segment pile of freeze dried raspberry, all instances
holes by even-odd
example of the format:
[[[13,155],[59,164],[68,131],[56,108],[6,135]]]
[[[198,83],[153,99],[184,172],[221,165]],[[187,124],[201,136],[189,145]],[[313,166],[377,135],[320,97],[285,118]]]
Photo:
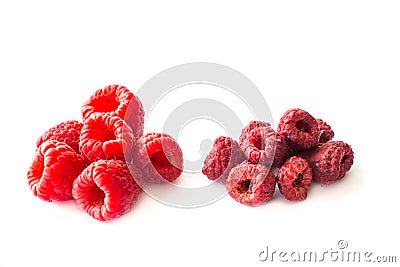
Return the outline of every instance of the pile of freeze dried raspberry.
[[[253,206],[266,202],[272,198],[277,184],[280,192],[287,200],[304,200],[313,180],[326,184],[330,184],[343,178],[350,169],[353,163],[354,155],[352,148],[347,144],[341,141],[332,141],[334,133],[330,126],[321,119],[316,119],[306,111],[297,108],[286,111],[280,120],[276,132],[268,122],[258,121],[252,121],[243,129],[238,142],[229,137],[220,137],[215,140],[213,147],[205,159],[202,171],[209,179],[225,182],[227,190],[231,197],[242,204]]]
[[[126,87],[118,85],[111,85],[98,90],[82,105],[82,123],[74,120],[64,122],[49,129],[37,141],[37,151],[27,174],[29,186],[34,195],[45,201],[63,201],[75,199],[79,207],[98,220],[108,220],[121,216],[131,209],[142,191],[142,186],[147,183],[173,182],[181,175],[183,168],[183,158],[182,151],[178,144],[170,135],[163,133],[151,133],[143,134],[144,122],[144,112],[141,101],[131,92]]]

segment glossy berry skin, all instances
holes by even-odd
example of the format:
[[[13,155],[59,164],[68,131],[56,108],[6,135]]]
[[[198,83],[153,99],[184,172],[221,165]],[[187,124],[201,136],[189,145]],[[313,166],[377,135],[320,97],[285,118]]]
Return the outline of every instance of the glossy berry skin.
[[[138,97],[128,90],[125,86],[115,84],[96,90],[94,93],[83,105],[82,110],[82,117],[85,122],[91,115],[96,113],[108,115],[112,117],[116,116],[125,120],[131,128],[136,139],[143,135],[144,121],[144,110],[141,102]]]
[[[54,140],[49,140],[43,142],[39,147],[32,163],[28,171],[27,177],[30,188],[34,195],[45,201],[63,201],[72,199],[72,183],[78,176],[86,166],[84,159],[69,146],[65,143]]]
[[[228,176],[230,171],[234,167],[238,164],[244,161],[246,158],[241,149],[238,142],[229,137],[219,136],[214,142],[213,146],[211,150],[204,160],[204,164],[202,169],[202,173],[207,176],[211,180],[218,180],[224,182]]]
[[[134,164],[140,168],[143,174],[145,184],[146,183],[157,183],[172,182],[178,178],[183,172],[183,153],[178,143],[169,135],[165,133],[160,133],[153,132],[145,134],[138,142],[136,154],[134,152]]]
[[[85,122],[81,132],[80,141],[80,149],[82,154],[91,162],[101,159],[117,159],[124,160],[126,155],[131,155],[131,151],[135,144],[135,139],[131,129],[124,120],[116,116],[110,116],[106,114],[97,114],[97,113],[90,116]]]
[[[79,149],[79,145],[80,135],[83,124],[75,120],[71,120],[69,121],[63,122],[51,128],[42,134],[42,136],[37,140],[36,144],[37,148],[44,142],[50,140],[54,140],[65,143],[68,145],[78,153],[80,153]]]
[[[72,193],[77,205],[95,219],[102,221],[113,219],[121,216],[129,211],[138,198],[142,190],[135,180],[142,180],[140,171],[133,167],[128,168],[128,166],[125,162],[118,160],[100,160],[90,164],[78,177],[74,182]]]
[[[298,200],[298,201],[306,199],[307,195],[307,192],[311,185],[312,181],[313,173],[312,169],[306,160],[300,157],[293,156],[286,161],[280,168],[278,172],[277,179],[278,187],[281,193],[286,199],[291,200]]]
[[[270,200],[274,194],[276,183],[275,177],[271,170],[264,165],[254,164],[248,161],[245,161],[232,169],[226,181],[226,188],[230,196],[238,202],[245,205],[252,206],[257,206]]]

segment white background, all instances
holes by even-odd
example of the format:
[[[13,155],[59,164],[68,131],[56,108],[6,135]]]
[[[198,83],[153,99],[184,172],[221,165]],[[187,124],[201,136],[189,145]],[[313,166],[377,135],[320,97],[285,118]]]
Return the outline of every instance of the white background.
[[[1,117],[0,178],[0,266],[207,266],[265,266],[271,263],[258,261],[258,254],[268,246],[272,250],[300,251],[337,249],[338,240],[347,240],[351,251],[371,251],[378,255],[396,255],[400,262],[398,205],[399,201],[399,98],[394,95],[400,88],[400,3],[396,1],[348,1],[200,1],[193,3],[186,1],[141,1],[140,5],[129,1],[64,1],[7,1],[0,2],[0,111]],[[355,164],[344,180],[330,186],[313,185],[306,201],[298,203],[286,202],[277,191],[271,202],[257,208],[244,207],[227,196],[213,205],[195,209],[182,209],[165,206],[143,195],[128,215],[108,223],[98,222],[77,208],[74,203],[46,203],[34,197],[27,186],[26,173],[33,156],[37,137],[50,126],[69,119],[80,119],[81,104],[97,89],[111,83],[122,83],[135,92],[152,76],[172,66],[197,61],[220,63],[238,70],[254,82],[266,98],[276,123],[287,108],[301,107],[333,124],[337,139],[351,143],[355,152]],[[198,142],[192,142],[193,149],[198,151]]]

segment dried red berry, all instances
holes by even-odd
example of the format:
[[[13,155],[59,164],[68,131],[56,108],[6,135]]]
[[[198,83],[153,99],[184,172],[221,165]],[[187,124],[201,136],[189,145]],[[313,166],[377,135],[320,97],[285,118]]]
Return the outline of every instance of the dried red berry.
[[[309,163],[313,170],[313,176],[314,180],[321,182],[325,184],[330,184],[339,180],[344,177],[347,171],[349,171],[353,163],[354,157],[354,153],[351,146],[341,141],[329,141],[329,142],[320,144],[315,148],[300,155],[305,158]]]
[[[80,133],[83,126],[83,124],[75,120],[71,120],[69,121],[63,122],[51,128],[44,133],[43,133],[41,137],[37,140],[36,145],[38,147],[44,142],[48,140],[54,140],[65,143],[75,150],[78,153],[80,153],[79,148]]]
[[[203,168],[202,169],[202,173],[207,176],[211,180],[216,180],[225,181],[229,174],[230,170],[238,164],[244,161],[246,158],[239,146],[238,142],[229,137],[219,136],[214,142],[213,147],[205,159]]]
[[[249,124],[242,129],[241,134],[239,140],[239,144],[243,143],[244,141],[248,139],[251,131],[257,128],[268,127],[266,128],[271,128],[271,124],[267,122],[261,121],[251,121]]]
[[[138,97],[131,92],[124,86],[114,84],[98,90],[83,104],[82,111],[83,121],[87,120],[93,113],[97,113],[106,114],[110,116],[117,116],[125,120],[132,129],[134,136],[137,138],[143,135],[144,119],[144,112],[142,104]]]
[[[334,135],[334,133],[330,125],[329,125],[324,121],[321,119],[316,119],[318,126],[318,127],[320,134],[319,139],[319,143],[324,143],[329,141],[333,139]]]
[[[82,171],[85,167],[85,163],[81,155],[77,154],[71,147],[64,143],[54,140],[44,141],[39,147],[34,158],[27,175],[29,185],[34,195],[45,201],[63,201],[72,199],[72,183]]]
[[[94,218],[101,221],[108,220],[119,217],[129,211],[138,198],[142,190],[134,180],[142,180],[140,172],[136,169],[130,169],[125,162],[118,160],[100,160],[89,165],[78,177],[73,184],[72,194],[78,205],[81,209],[85,211]],[[138,176],[135,179],[132,175]]]
[[[287,143],[285,139],[280,134],[276,134],[276,142],[274,158],[272,165],[272,167],[277,167],[279,168],[285,161],[287,159],[291,156],[293,152],[292,151],[290,147]]]
[[[231,197],[242,204],[250,206],[255,206],[268,201],[271,199],[274,193],[276,183],[274,174],[265,165],[255,164],[245,161],[232,169],[226,181],[226,187],[228,192]]]
[[[182,151],[178,143],[169,135],[165,133],[147,133],[138,141],[138,150],[135,156],[135,163],[142,171],[145,182],[154,183],[161,183],[167,181],[171,182],[177,179],[183,171],[183,156]]]
[[[255,164],[260,164],[269,167],[271,166],[274,159],[276,142],[276,132],[269,126],[267,127],[261,127],[255,128],[247,134],[247,138],[242,138],[240,145],[244,153],[251,162]]]
[[[112,117],[106,114],[95,113],[85,120],[85,122],[81,132],[80,141],[80,149],[82,154],[91,161],[95,161],[101,159],[125,159],[124,151],[126,155],[130,155],[135,142],[133,134],[131,129],[124,120],[116,116]]]
[[[286,138],[286,140],[291,147],[296,150],[303,150],[311,148],[318,144],[319,135],[318,124],[314,117],[312,116],[306,111],[296,108],[286,111],[280,120],[278,125],[277,132],[281,135]]]
[[[306,199],[308,190],[311,185],[313,173],[312,169],[306,160],[297,156],[293,156],[286,161],[280,168],[278,172],[277,179],[278,187],[280,191],[285,198],[289,200],[302,200]]]

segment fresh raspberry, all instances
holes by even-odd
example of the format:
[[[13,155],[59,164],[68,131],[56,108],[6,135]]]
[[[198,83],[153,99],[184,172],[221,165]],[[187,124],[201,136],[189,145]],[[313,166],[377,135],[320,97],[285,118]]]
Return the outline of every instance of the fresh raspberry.
[[[286,140],[291,147],[296,150],[303,150],[311,148],[317,145],[319,137],[319,133],[317,121],[306,111],[297,108],[286,111],[280,120],[278,125],[277,132],[281,135],[286,138]]]
[[[85,120],[81,133],[80,140],[80,149],[82,153],[88,160],[93,161],[100,159],[124,159],[124,152],[129,156],[134,145],[134,137],[131,129],[124,120],[116,116],[112,117],[106,114],[95,113]]]
[[[313,176],[314,180],[321,182],[325,184],[330,184],[339,180],[344,177],[347,171],[349,171],[353,163],[354,157],[354,153],[351,146],[341,141],[329,141],[329,142],[320,144],[315,148],[300,155],[305,158],[309,163],[313,170]]]
[[[311,185],[313,173],[312,169],[306,160],[297,156],[293,156],[286,161],[281,167],[278,172],[277,179],[278,187],[280,191],[285,198],[289,200],[302,200],[306,199],[308,190]]]
[[[171,182],[177,179],[183,171],[183,156],[182,151],[178,143],[169,135],[165,133],[147,133],[139,140],[137,152],[135,156],[135,163],[142,171],[145,181],[151,183],[163,183],[165,180]]]
[[[205,159],[203,168],[202,169],[202,173],[207,176],[211,180],[216,180],[225,181],[229,174],[230,170],[238,164],[244,161],[246,158],[241,149],[238,142],[229,137],[219,136],[214,142],[213,147]]]
[[[274,174],[266,166],[258,164],[254,164],[248,161],[245,161],[232,169],[226,181],[226,188],[231,197],[242,204],[250,206],[255,206],[265,202],[271,199],[274,193],[276,183]]]
[[[117,116],[127,121],[128,125],[132,128],[133,134],[137,138],[143,135],[144,119],[144,112],[142,104],[138,97],[131,92],[124,86],[114,84],[98,90],[83,104],[82,111],[83,121],[87,120],[93,113],[103,113],[113,116]]]
[[[138,198],[142,190],[135,180],[141,180],[141,172],[135,169],[128,168],[127,164],[120,160],[100,160],[90,164],[78,177],[73,184],[72,194],[78,205],[82,210],[86,211],[89,215],[98,220],[103,221],[119,217],[129,211]],[[133,177],[133,175],[138,177]]]
[[[255,128],[248,133],[246,138],[242,138],[240,145],[244,153],[251,162],[255,164],[260,164],[265,166],[270,167],[274,159],[275,150],[276,142],[276,133],[270,125],[266,127],[261,127]]]
[[[85,163],[81,155],[77,153],[69,146],[65,143],[54,140],[49,140],[43,142],[39,147],[27,174],[28,182],[33,194],[43,200],[51,202],[54,201],[62,201],[72,199],[72,183],[82,171],[85,167]]]
[[[242,129],[241,134],[239,138],[239,144],[243,143],[244,142],[248,139],[249,136],[251,131],[257,128],[265,127],[270,128],[271,128],[271,124],[267,122],[261,121],[251,121],[247,126]]]
[[[64,142],[72,148],[79,154],[79,144],[80,134],[83,124],[75,120],[71,120],[69,121],[63,122],[51,128],[44,133],[42,135],[37,141],[36,144],[37,148],[44,142],[48,140],[56,140],[60,142]]]
[[[287,143],[285,139],[280,134],[276,134],[276,142],[274,158],[272,165],[272,167],[277,167],[279,168],[285,161],[287,159],[292,155],[292,151],[290,147]]]
[[[321,119],[316,119],[318,125],[319,133],[320,131],[319,139],[319,143],[324,143],[329,141],[333,139],[334,135],[334,131],[332,129],[330,125],[329,125]]]

